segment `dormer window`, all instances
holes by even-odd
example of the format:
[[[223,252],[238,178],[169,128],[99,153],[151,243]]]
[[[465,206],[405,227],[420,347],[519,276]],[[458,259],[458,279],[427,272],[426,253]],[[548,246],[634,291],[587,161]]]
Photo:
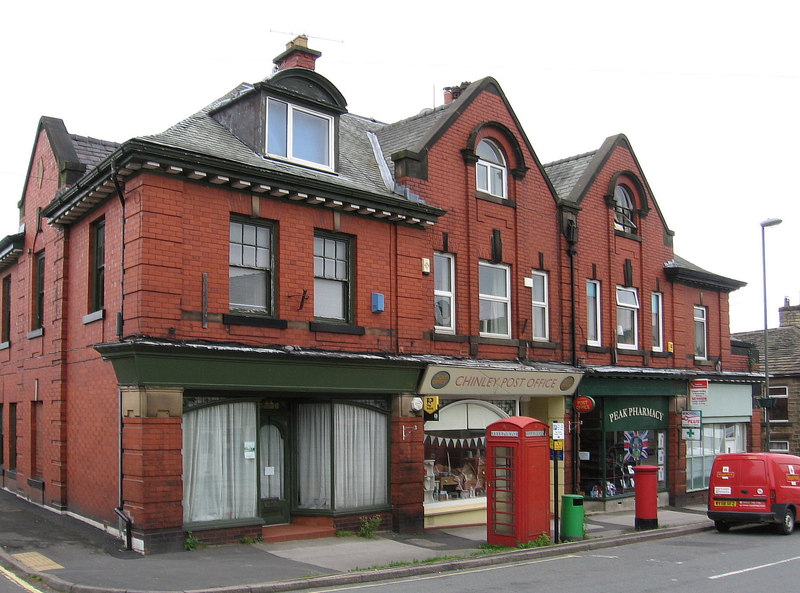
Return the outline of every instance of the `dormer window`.
[[[333,170],[333,118],[289,103],[269,98],[267,120],[267,154],[299,163]]]
[[[479,159],[476,166],[476,172],[477,178],[476,183],[478,191],[484,192],[494,196],[503,198],[507,197],[506,183],[507,171],[506,162],[504,157],[498,146],[491,141],[484,139],[478,145],[476,152]]]
[[[629,190],[624,185],[617,185],[614,192],[614,224],[615,230],[632,234],[635,234],[638,228],[634,221],[634,204],[632,196]]]

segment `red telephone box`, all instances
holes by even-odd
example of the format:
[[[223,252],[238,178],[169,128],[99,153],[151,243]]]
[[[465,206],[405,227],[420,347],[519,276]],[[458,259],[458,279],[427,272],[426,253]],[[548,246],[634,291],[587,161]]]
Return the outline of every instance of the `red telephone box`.
[[[549,450],[549,433],[547,424],[530,417],[514,416],[492,423],[486,428],[487,458],[487,543],[515,547],[517,543],[535,540],[543,533],[550,535]]]

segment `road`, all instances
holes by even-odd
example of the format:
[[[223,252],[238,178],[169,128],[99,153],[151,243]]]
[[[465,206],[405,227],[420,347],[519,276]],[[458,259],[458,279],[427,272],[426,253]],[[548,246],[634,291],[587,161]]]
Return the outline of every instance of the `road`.
[[[763,591],[796,591],[800,564],[800,531],[788,536],[780,536],[770,527],[737,527],[724,535],[711,531],[689,536],[651,541],[645,544],[625,546],[499,566],[495,566],[394,581],[323,589],[318,591],[349,591],[368,590],[386,593],[418,593],[424,591],[471,593],[485,593],[493,591],[528,593],[605,593],[624,590],[642,593],[676,592],[731,593],[751,593]]]
[[[7,569],[0,567],[0,593],[52,593],[52,590],[41,583],[37,583],[18,576],[14,573]]]

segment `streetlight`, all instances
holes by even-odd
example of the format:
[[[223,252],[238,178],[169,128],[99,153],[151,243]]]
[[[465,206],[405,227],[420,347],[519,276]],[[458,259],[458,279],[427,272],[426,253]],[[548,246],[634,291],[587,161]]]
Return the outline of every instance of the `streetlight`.
[[[766,424],[766,451],[770,452],[770,404],[772,404],[772,399],[769,392],[768,348],[767,297],[765,243],[765,228],[778,225],[783,221],[781,219],[773,218],[760,222],[762,239],[762,267],[763,289],[764,311],[764,357],[765,389],[763,398]]]

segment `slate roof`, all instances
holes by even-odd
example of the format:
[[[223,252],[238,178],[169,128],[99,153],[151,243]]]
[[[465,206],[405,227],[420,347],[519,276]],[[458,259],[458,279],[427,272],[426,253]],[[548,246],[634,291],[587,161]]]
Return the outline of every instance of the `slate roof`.
[[[416,115],[394,123],[382,126],[377,133],[386,162],[391,164],[391,154],[403,149],[418,149],[429,133],[433,129],[444,119],[449,116],[456,101],[431,109],[425,109]]]
[[[87,170],[96,166],[112,153],[119,147],[118,143],[87,137],[70,134],[70,138],[80,162],[86,166]]]
[[[746,283],[710,272],[700,267],[677,255],[674,255],[673,259],[664,264],[665,273],[669,279],[688,284],[703,287],[708,287],[725,291],[732,291],[747,285]]]
[[[800,327],[794,326],[783,326],[783,327],[768,329],[768,334],[769,374],[786,376],[793,375],[800,375]],[[755,346],[758,351],[760,368],[763,369],[764,331],[755,331],[732,334],[732,338],[747,342]]]
[[[598,151],[592,151],[586,153],[566,158],[550,163],[544,165],[544,169],[557,192],[558,198],[565,200],[569,199],[577,183],[582,176],[594,157]]]

